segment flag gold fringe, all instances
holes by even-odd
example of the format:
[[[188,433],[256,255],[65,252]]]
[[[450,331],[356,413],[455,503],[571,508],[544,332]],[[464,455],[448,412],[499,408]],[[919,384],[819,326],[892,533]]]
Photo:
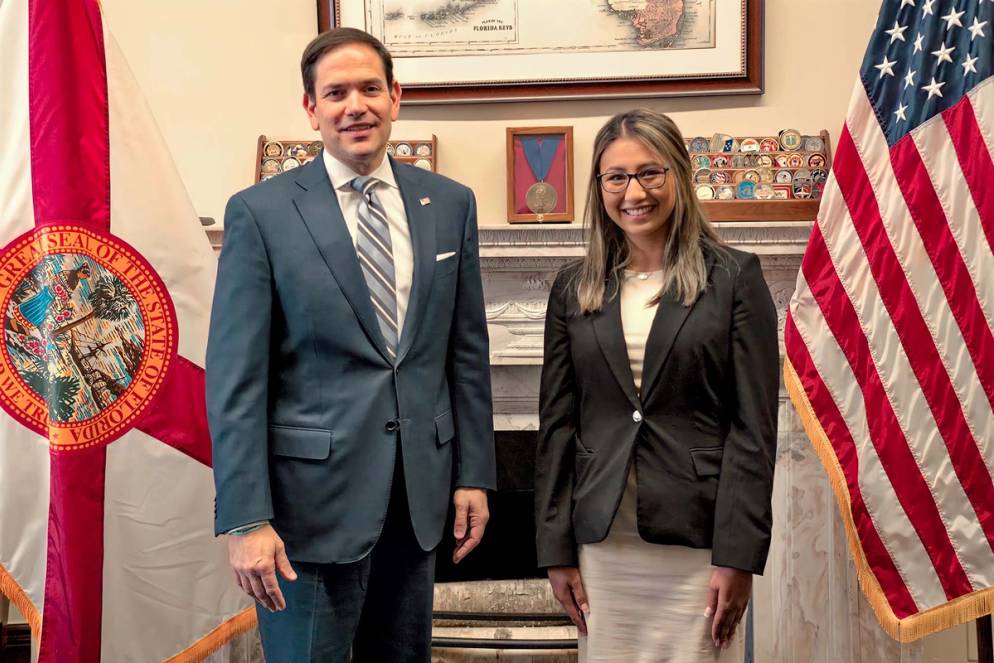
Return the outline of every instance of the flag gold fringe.
[[[255,607],[249,607],[218,626],[199,640],[174,656],[167,659],[162,663],[200,663],[234,638],[245,633],[257,625]]]
[[[29,624],[33,637],[38,639],[41,628],[41,615],[31,601],[27,594],[14,579],[4,566],[0,563],[0,593],[9,598]]]
[[[177,654],[167,659],[162,663],[200,663],[234,638],[256,627],[256,615],[254,607],[250,607],[219,625],[196,642]],[[29,624],[34,639],[39,639],[41,630],[41,615],[28,596],[3,565],[0,565],[0,593],[9,598]]]
[[[798,376],[789,359],[785,359],[783,372],[785,386],[804,427],[828,476],[839,507],[859,584],[884,631],[892,638],[903,643],[913,642],[933,633],[980,618],[994,612],[994,587],[976,591],[929,610],[901,619],[895,615],[866,558],[852,518],[850,497],[846,480],[833,448],[812,408]]]

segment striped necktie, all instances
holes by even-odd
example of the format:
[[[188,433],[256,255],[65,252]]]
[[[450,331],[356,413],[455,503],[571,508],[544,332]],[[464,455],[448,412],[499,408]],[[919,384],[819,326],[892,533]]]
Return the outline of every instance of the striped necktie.
[[[397,301],[395,272],[390,234],[384,209],[372,191],[379,180],[372,177],[360,176],[350,182],[351,187],[362,195],[358,209],[358,227],[356,250],[377,319],[391,359],[396,359],[396,351],[399,335],[397,320]]]

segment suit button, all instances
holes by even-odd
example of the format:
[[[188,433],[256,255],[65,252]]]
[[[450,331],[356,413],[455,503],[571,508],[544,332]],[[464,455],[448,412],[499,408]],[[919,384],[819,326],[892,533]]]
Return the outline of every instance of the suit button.
[[[386,432],[393,432],[397,431],[400,427],[399,421],[395,419],[391,419],[386,422],[385,427]]]
[[[633,421],[637,423],[641,423],[643,419],[643,417],[641,413],[637,410],[632,413],[632,417]]]

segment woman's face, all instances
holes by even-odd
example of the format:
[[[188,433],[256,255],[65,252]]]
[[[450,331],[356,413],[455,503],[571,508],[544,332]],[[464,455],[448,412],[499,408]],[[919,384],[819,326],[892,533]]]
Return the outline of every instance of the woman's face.
[[[668,227],[675,203],[675,187],[673,173],[667,172],[662,187],[645,189],[635,177],[631,178],[626,189],[618,193],[611,193],[601,188],[605,210],[610,219],[624,232],[629,241],[665,240]],[[641,173],[648,170],[657,170],[670,166],[662,156],[652,151],[634,137],[620,137],[611,143],[602,154],[599,165],[599,173]]]

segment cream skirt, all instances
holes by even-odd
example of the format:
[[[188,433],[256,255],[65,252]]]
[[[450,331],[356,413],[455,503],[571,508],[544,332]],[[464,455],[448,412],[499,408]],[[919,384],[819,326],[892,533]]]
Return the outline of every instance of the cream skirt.
[[[607,538],[600,543],[580,545],[579,566],[591,612],[587,616],[588,636],[579,638],[579,663],[742,663],[744,656],[744,623],[740,623],[728,649],[716,650],[710,637],[711,619],[704,616],[708,595],[708,586],[713,568],[710,564],[711,550],[652,544],[641,539],[636,529],[636,488],[634,467],[629,475],[622,501]]]

